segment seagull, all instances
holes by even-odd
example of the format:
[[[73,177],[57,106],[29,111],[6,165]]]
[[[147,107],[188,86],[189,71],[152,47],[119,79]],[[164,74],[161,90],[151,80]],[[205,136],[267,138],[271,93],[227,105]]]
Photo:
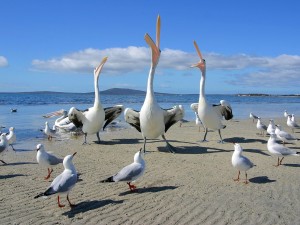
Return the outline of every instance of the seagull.
[[[122,105],[116,105],[112,107],[103,108],[101,103],[100,98],[98,83],[100,73],[108,57],[104,57],[99,65],[94,70],[94,82],[95,96],[94,105],[87,110],[81,111],[73,107],[69,111],[68,116],[71,122],[73,122],[77,128],[82,128],[84,135],[84,140],[83,144],[87,144],[86,137],[87,139],[87,135],[96,134],[99,144],[100,142],[99,132],[103,127],[103,131],[106,126],[116,118],[122,113],[124,109]]]
[[[291,116],[291,120],[294,122],[296,122],[295,115],[293,113]]]
[[[286,109],[284,112],[284,117],[288,117],[289,114],[288,113]]]
[[[198,124],[199,130],[198,130],[200,133],[200,127],[203,126],[203,125],[197,113],[198,112],[194,112],[196,117],[195,123],[196,123],[197,126]]]
[[[69,197],[69,193],[76,183],[78,178],[77,173],[77,172],[74,165],[73,164],[72,160],[76,153],[76,151],[74,154],[65,156],[64,160],[63,161],[64,171],[53,180],[49,188],[44,192],[34,197],[35,199],[42,196],[47,196],[55,194],[58,194],[58,198],[57,199],[58,205],[60,208],[65,206],[60,203],[60,199],[59,194],[61,193],[67,193],[67,200],[70,206],[70,207],[74,207],[75,205],[70,202]]]
[[[258,130],[262,131],[261,132],[261,135],[264,135],[264,131],[268,130],[267,129],[267,126],[261,122],[261,118],[259,117],[258,117],[256,126]]]
[[[6,134],[4,133],[3,132],[0,136],[0,153],[5,152],[3,151],[7,148],[8,144],[7,137],[6,139]],[[7,163],[2,160],[0,160],[3,164],[5,164]]]
[[[154,92],[153,87],[153,83],[155,70],[158,63],[161,52],[159,47],[160,41],[160,15],[157,19],[156,36],[156,45],[147,32],[145,36],[146,43],[150,46],[152,54],[151,66],[148,78],[146,96],[142,107],[140,112],[134,110],[130,108],[126,108],[124,113],[125,121],[138,130],[142,134],[144,141],[144,153],[146,150],[146,139],[153,139],[162,136],[162,137],[166,143],[166,146],[170,153],[175,153],[175,149],[167,140],[164,135],[168,130],[171,126],[182,119],[184,115],[184,111],[183,106],[179,105],[169,109],[162,109],[156,101]]]
[[[287,125],[291,128],[293,133],[294,133],[294,129],[299,129],[300,127],[294,120],[293,122],[291,118],[293,117],[290,115],[288,115],[287,118]]]
[[[258,118],[258,116],[254,115],[251,111],[249,117],[253,119],[253,124],[256,118],[257,120]]]
[[[15,150],[13,146],[13,145],[16,141],[16,135],[14,131],[14,127],[10,127],[9,129],[9,133],[6,134],[7,142],[8,140],[8,145],[10,145],[15,152]]]
[[[287,142],[288,143],[299,140],[290,134],[282,130],[281,126],[279,125],[274,125],[276,126],[275,133],[279,139],[281,139],[284,145]]]
[[[62,163],[63,163],[63,159],[57,157],[47,152],[42,144],[38,144],[36,147],[37,153],[36,157],[38,164],[48,168],[48,174],[45,178],[45,180],[49,179],[53,171],[52,166]]]
[[[205,134],[203,140],[203,141],[207,141],[206,138],[206,134],[207,136],[208,129],[217,130],[219,134],[220,138],[220,143],[224,143],[221,134],[221,129],[224,129],[226,126],[222,124],[221,120],[222,116],[224,116],[226,120],[230,120],[233,116],[232,111],[232,109],[230,105],[227,101],[223,100],[221,100],[219,105],[214,105],[212,106],[207,102],[205,94],[206,67],[206,62],[204,58],[203,60],[201,53],[197,44],[194,40],[194,45],[198,54],[199,58],[200,56],[200,61],[196,64],[191,66],[193,67],[197,67],[200,69],[201,73],[200,88],[199,103],[197,104],[194,103],[195,107],[193,108],[197,108],[197,113],[205,128]],[[190,106],[193,107],[193,104]]]
[[[275,133],[275,127],[276,129],[274,122],[274,120],[272,119],[268,120],[270,121],[268,127],[267,128],[267,132],[268,134]]]
[[[128,165],[122,169],[116,174],[106,179],[101,181],[102,183],[111,182],[116,182],[123,181],[127,182],[128,185],[130,190],[133,191],[136,189],[136,186],[130,183],[133,182],[143,175],[145,171],[145,162],[142,156],[142,149],[140,149],[134,156],[134,162],[129,165]]]
[[[270,153],[275,155],[278,156],[278,160],[277,165],[274,165],[277,167],[282,164],[282,162],[285,156],[289,156],[291,155],[295,156],[299,156],[297,152],[294,150],[286,147],[280,144],[276,143],[276,134],[274,133],[275,134],[271,134],[267,144],[267,148]],[[280,157],[282,157],[281,159],[280,161]]]
[[[245,171],[245,176],[246,178],[244,183],[247,184],[249,183],[247,179],[247,173],[246,171],[252,168],[254,165],[248,158],[242,155],[243,148],[242,150],[242,148],[239,144],[235,143],[234,146],[234,151],[232,157],[232,163],[233,167],[237,168],[239,172],[238,171],[238,175],[237,179],[234,179],[234,181],[239,181],[240,179],[240,171]]]
[[[45,129],[44,127],[43,131],[47,136],[48,140],[52,140],[52,136],[53,138],[56,134],[56,130],[51,129],[49,126],[47,120],[45,123]]]

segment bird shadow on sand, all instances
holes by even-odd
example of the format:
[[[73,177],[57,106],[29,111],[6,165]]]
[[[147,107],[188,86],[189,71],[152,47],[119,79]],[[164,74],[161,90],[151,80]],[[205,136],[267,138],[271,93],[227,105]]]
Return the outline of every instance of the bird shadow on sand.
[[[260,177],[255,177],[248,180],[252,183],[263,184],[269,183],[276,182],[276,180],[272,180],[270,179],[266,176],[258,176]]]
[[[27,176],[28,175],[20,174],[12,174],[8,175],[0,175],[0,181],[2,179],[6,179],[11,178],[23,176]]]
[[[151,187],[139,188],[134,191],[130,191],[130,190],[120,193],[119,196],[124,196],[130,194],[138,194],[149,193],[153,193],[169,190],[173,190],[177,188],[176,186],[161,186],[159,187]]]
[[[231,137],[233,138],[228,138],[224,139],[225,142],[232,143],[240,143],[238,144],[245,143],[252,143],[259,142],[263,144],[266,144],[267,142],[266,140],[258,139],[249,139],[242,137]]]
[[[175,147],[175,154],[206,154],[215,153],[226,152],[230,152],[230,151],[222,149],[216,148],[203,147],[197,146],[185,146],[181,147]],[[158,151],[161,152],[170,153],[166,147],[157,147]]]
[[[7,163],[6,166],[11,166],[24,165],[35,164],[39,164],[35,162],[15,162],[13,163]]]
[[[283,166],[292,167],[300,167],[300,164],[282,164]]]
[[[100,144],[107,145],[113,145],[128,144],[136,144],[141,142],[142,144],[141,140],[143,139],[139,139],[135,138],[137,139],[112,139],[109,141],[107,141],[101,140]]]
[[[244,152],[255,153],[267,156],[271,156],[270,155],[261,150],[255,149],[243,149]]]
[[[105,206],[111,204],[120,204],[124,202],[123,200],[115,201],[110,199],[107,199],[103,200],[86,201],[79,203],[69,211],[63,213],[62,215],[69,216],[67,217],[72,218],[74,217],[78,214],[97,209]]]

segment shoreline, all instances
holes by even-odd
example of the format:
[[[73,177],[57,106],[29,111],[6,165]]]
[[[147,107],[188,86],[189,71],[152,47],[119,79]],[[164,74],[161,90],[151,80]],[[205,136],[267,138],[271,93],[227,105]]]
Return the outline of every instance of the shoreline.
[[[177,150],[177,154],[172,154],[166,151],[164,142],[161,138],[149,140],[146,147],[149,152],[144,156],[146,163],[146,172],[136,183],[138,192],[130,192],[126,183],[100,183],[100,181],[114,174],[133,161],[133,156],[143,145],[141,134],[133,128],[101,133],[102,145],[95,144],[96,136],[88,136],[89,145],[82,145],[82,137],[61,141],[48,141],[44,139],[36,140],[44,144],[47,151],[51,151],[56,155],[61,157],[78,151],[73,161],[76,168],[80,174],[80,180],[70,193],[70,201],[78,205],[72,209],[68,206],[59,209],[57,205],[56,196],[52,196],[46,199],[32,199],[37,194],[45,190],[51,183],[43,179],[48,170],[40,167],[35,161],[36,153],[33,149],[35,145],[27,151],[18,151],[19,143],[15,147],[18,152],[9,151],[0,157],[6,161],[9,165],[0,165],[1,198],[0,216],[3,224],[39,224],[43,223],[74,224],[254,224],[296,224],[300,222],[300,217],[294,209],[300,207],[300,197],[298,193],[300,157],[288,157],[284,159],[283,165],[277,168],[272,165],[277,162],[277,158],[269,154],[266,147],[267,137],[257,135],[256,123],[252,123],[252,119],[225,121],[226,129],[221,131],[225,144],[218,143],[219,137],[218,132],[209,132],[207,136],[208,142],[198,142],[203,136],[203,129],[198,133],[198,126],[193,122],[183,123],[181,127],[177,124],[173,125],[166,134],[166,138]],[[238,172],[231,166],[231,158],[233,151],[233,142],[240,143],[244,150],[243,154],[251,160],[256,166],[247,172],[250,183],[246,185],[241,182],[233,182]],[[50,181],[62,171],[62,165],[56,165]],[[281,123],[286,131],[291,132],[286,127],[285,119],[277,119],[274,123]],[[299,149],[299,143],[286,145],[295,149]],[[300,138],[300,129],[293,135]],[[63,204],[67,203],[63,194],[61,200]],[[241,179],[245,178],[242,172]]]

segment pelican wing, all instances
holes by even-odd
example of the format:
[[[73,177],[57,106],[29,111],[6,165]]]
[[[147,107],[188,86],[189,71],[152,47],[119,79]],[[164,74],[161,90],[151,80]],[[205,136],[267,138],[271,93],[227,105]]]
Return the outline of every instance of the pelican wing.
[[[221,100],[220,103],[221,104],[213,105],[213,107],[216,112],[220,117],[220,118],[224,117],[227,120],[229,120],[233,118],[232,109],[230,105],[227,101],[223,100]]]
[[[123,105],[116,105],[112,107],[104,108],[105,114],[105,121],[106,121],[103,127],[103,131],[104,130],[106,126],[119,116],[123,111],[124,109]]]
[[[182,105],[177,105],[179,106],[174,106],[173,108],[169,109],[164,109],[164,116],[165,128],[165,132],[174,124],[180,120],[183,119],[184,115],[184,109]]]
[[[84,110],[79,110],[74,107],[73,107],[69,110],[68,115],[68,117],[71,122],[78,128],[81,128],[83,126],[82,119],[85,113],[85,112],[89,111],[88,109]]]
[[[135,128],[140,132],[141,132],[140,123],[140,112],[132,109],[130,108],[126,108],[124,112],[124,115],[125,121]]]

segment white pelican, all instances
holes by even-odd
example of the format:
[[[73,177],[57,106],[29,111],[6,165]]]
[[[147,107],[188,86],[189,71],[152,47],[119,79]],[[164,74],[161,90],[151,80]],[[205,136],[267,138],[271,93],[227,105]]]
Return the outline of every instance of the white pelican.
[[[62,132],[67,132],[76,131],[77,128],[76,127],[70,120],[68,116],[68,112],[66,110],[62,109],[57,111],[56,111],[49,113],[48,113],[45,115],[42,116],[45,118],[51,118],[55,116],[60,116],[59,118],[55,120],[55,122],[53,126],[53,130],[58,130],[59,132],[64,131]]]
[[[219,105],[211,105],[207,102],[205,94],[205,90],[206,68],[206,64],[205,59],[203,59],[200,51],[196,42],[194,40],[194,45],[198,54],[199,58],[200,56],[200,61],[196,64],[191,66],[193,67],[197,67],[201,70],[202,74],[200,81],[200,92],[198,105],[197,103],[194,103],[190,106],[198,113],[199,117],[203,124],[205,128],[205,134],[203,140],[204,141],[206,141],[206,137],[208,130],[208,129],[217,130],[219,134],[220,138],[220,143],[224,143],[223,142],[220,130],[225,128],[226,126],[222,124],[221,120],[222,116],[224,116],[226,120],[230,120],[233,116],[232,111],[230,104],[226,101],[225,100],[221,100]]]
[[[122,169],[116,174],[106,179],[101,181],[102,183],[109,182],[117,182],[122,181],[127,182],[128,185],[130,190],[133,191],[136,189],[136,186],[130,183],[133,182],[143,175],[145,171],[145,166],[146,168],[145,162],[142,156],[143,153],[140,151],[143,149],[139,149],[141,150],[134,154],[134,162],[129,165],[126,166]]]
[[[237,179],[234,179],[234,181],[239,181],[240,179],[240,171],[245,171],[245,184],[248,184],[247,173],[246,171],[253,167],[254,165],[248,158],[242,155],[243,148],[242,150],[242,148],[239,144],[235,143],[234,146],[234,151],[232,157],[232,163],[233,167],[237,168],[239,172],[238,171],[238,175]]]
[[[6,136],[8,142],[8,146],[9,144],[15,152],[14,146],[13,148],[13,145],[16,141],[16,135],[14,131],[14,127],[10,127],[9,130],[9,132]]]
[[[106,126],[121,114],[123,110],[123,105],[118,105],[111,107],[103,108],[101,103],[100,98],[98,83],[100,73],[108,57],[104,57],[99,66],[94,69],[94,82],[95,96],[94,105],[87,110],[81,111],[73,107],[69,111],[68,116],[71,122],[73,122],[77,128],[82,128],[84,135],[84,140],[83,144],[87,143],[86,139],[87,135],[96,134],[99,144],[100,142],[99,132],[103,126],[103,131]]]
[[[71,208],[72,207],[76,206],[72,204],[69,199],[69,193],[76,183],[78,178],[77,172],[73,163],[72,160],[76,153],[76,151],[74,154],[66,156],[63,161],[64,171],[53,180],[49,188],[44,192],[34,197],[35,199],[40,197],[43,196],[49,196],[54,194],[58,194],[58,198],[57,199],[58,205],[60,208],[65,206],[60,203],[60,199],[59,194],[62,193],[67,193],[67,200]]]
[[[155,98],[153,87],[153,83],[155,70],[158,63],[161,51],[159,47],[160,39],[160,15],[157,19],[156,34],[156,45],[147,32],[145,36],[146,43],[150,46],[152,54],[151,67],[149,73],[147,85],[147,90],[145,99],[142,107],[140,112],[127,108],[124,113],[125,121],[134,127],[140,132],[141,132],[144,140],[144,152],[146,151],[145,147],[146,143],[146,139],[152,139],[156,138],[160,136],[165,140],[168,150],[173,153],[175,152],[173,147],[169,143],[166,139],[164,133],[174,124],[183,118],[184,114],[184,108],[180,105],[167,110],[160,107]]]
[[[293,149],[288,148],[280,144],[276,143],[276,134],[274,133],[272,134],[271,134],[267,144],[267,148],[270,153],[276,155],[278,158],[277,165],[274,165],[277,167],[282,164],[282,162],[285,156],[299,156],[299,154]],[[280,157],[282,157],[281,159],[280,161]]]
[[[48,175],[45,178],[45,180],[49,179],[53,170],[52,166],[59,164],[63,162],[63,159],[59,158],[54,155],[49,153],[50,152],[45,151],[44,147],[42,144],[38,144],[36,147],[37,154],[36,157],[38,164],[44,167],[47,167],[48,171]]]

